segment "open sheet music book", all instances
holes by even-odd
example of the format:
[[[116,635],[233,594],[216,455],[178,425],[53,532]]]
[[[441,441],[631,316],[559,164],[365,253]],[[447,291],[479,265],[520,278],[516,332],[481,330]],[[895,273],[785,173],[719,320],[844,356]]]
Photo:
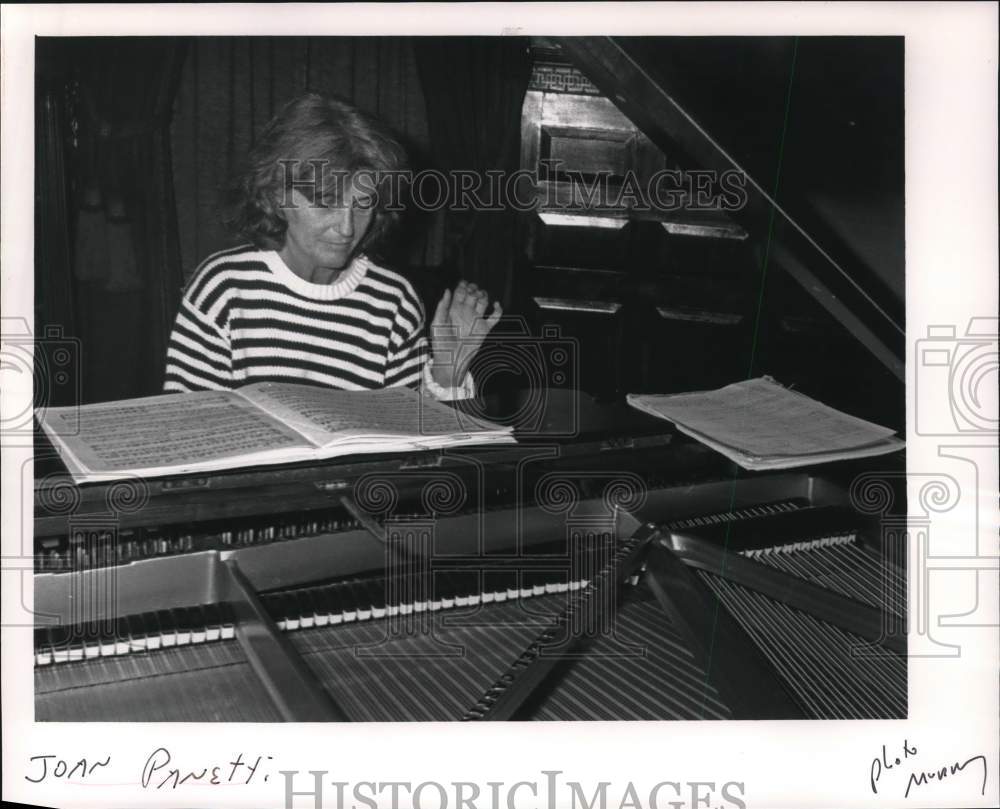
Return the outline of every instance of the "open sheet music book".
[[[892,430],[846,414],[802,394],[785,388],[769,377],[761,377],[710,391],[663,395],[630,394],[627,398],[631,405],[647,413],[674,422],[678,429],[718,451],[746,469],[757,470],[788,468],[888,453],[902,449],[905,445]]]
[[[36,415],[76,483],[137,476],[151,477],[283,463],[356,454],[387,453],[514,441],[512,430],[468,416],[408,388],[389,388],[372,391],[343,391],[295,384],[257,383],[235,390],[171,394],[68,408],[52,408]]]

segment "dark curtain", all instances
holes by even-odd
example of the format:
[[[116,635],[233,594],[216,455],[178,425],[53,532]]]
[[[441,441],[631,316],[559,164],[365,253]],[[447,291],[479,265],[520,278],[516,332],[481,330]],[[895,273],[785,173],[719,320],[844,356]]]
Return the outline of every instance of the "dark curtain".
[[[521,109],[531,74],[532,61],[528,40],[514,37],[433,37],[416,39],[417,64],[425,95],[432,157],[437,168],[445,170],[473,170],[485,179],[487,170],[516,171],[519,167]],[[446,261],[453,266],[458,274],[482,286],[510,308],[521,221],[519,213],[506,206],[500,211],[449,211],[447,219]]]
[[[306,91],[338,96],[383,120],[402,141],[418,169],[424,163],[428,138],[425,105],[415,66],[411,39],[400,37],[208,37],[191,40],[181,77],[173,119],[174,173],[184,270],[190,274],[205,257],[236,242],[223,226],[221,204],[227,184],[253,144],[256,134],[284,103]],[[441,263],[440,217],[410,217],[398,241],[394,264],[421,267]]]
[[[70,228],[66,156],[71,146],[67,121],[67,87],[66,74],[60,56],[40,40],[36,53],[35,149],[34,333],[41,338],[35,346],[36,405],[72,406],[79,402],[82,379],[76,323],[75,291],[72,276]],[[70,345],[69,362],[54,365],[47,353]],[[57,376],[56,367],[64,372]]]
[[[166,344],[177,307],[182,280],[169,145],[169,122],[183,48],[183,40],[131,38],[80,38],[66,42],[73,146],[69,172],[70,199],[75,221],[73,263],[76,293],[76,331],[80,341],[84,401],[106,400],[154,394],[161,390]]]

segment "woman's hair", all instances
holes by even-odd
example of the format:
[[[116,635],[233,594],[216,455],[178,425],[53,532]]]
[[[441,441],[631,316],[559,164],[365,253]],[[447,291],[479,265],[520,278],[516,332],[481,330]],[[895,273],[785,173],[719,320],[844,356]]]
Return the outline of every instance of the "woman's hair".
[[[405,150],[381,123],[345,102],[313,93],[300,96],[287,103],[264,128],[249,154],[246,168],[235,180],[227,224],[260,249],[279,249],[284,245],[287,223],[280,207],[291,199],[292,188],[307,192],[312,187],[321,187],[328,195],[344,185],[346,178],[363,171],[383,180],[376,190],[370,177],[358,182],[368,192],[376,191],[373,221],[358,247],[358,252],[371,252],[378,248],[399,219],[398,200],[392,199],[389,190],[391,183],[386,175],[406,168]],[[314,174],[317,166],[322,168],[320,177]]]

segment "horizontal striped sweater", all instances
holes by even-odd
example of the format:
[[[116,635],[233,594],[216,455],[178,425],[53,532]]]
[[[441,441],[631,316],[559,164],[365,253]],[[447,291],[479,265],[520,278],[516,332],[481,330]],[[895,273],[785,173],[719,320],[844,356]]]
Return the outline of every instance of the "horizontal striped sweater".
[[[243,247],[214,254],[202,263],[188,284],[169,340],[164,390],[168,392],[227,389],[262,381],[304,383],[346,390],[358,390],[397,386],[420,387],[444,400],[472,396],[470,376],[461,389],[436,387],[429,373],[429,354],[422,303],[406,278],[376,265],[363,256],[355,258],[333,284],[315,284],[298,277],[275,252]]]

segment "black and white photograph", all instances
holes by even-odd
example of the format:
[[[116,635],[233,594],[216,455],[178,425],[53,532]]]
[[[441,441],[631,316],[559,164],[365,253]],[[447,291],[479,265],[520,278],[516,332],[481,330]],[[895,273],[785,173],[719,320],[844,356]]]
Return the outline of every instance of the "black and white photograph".
[[[168,736],[137,736],[124,773],[102,747],[28,751],[19,787],[111,783],[201,804],[355,806],[721,806],[832,805],[770,783],[769,803],[754,798],[752,768],[699,782],[694,769],[640,789],[638,769],[607,792],[532,760],[527,782],[406,782],[405,796],[377,781],[327,787],[304,761],[277,759],[265,740],[288,722],[330,741],[358,726],[386,736],[426,731],[459,746],[484,724],[513,741],[549,731],[600,739],[603,733],[704,741],[776,733],[791,746],[831,734],[844,755],[854,728],[915,728],[928,696],[913,667],[959,656],[981,676],[980,658],[942,637],[954,626],[996,666],[995,497],[997,345],[996,285],[985,284],[965,319],[926,317],[908,305],[928,275],[912,258],[915,206],[912,114],[913,40],[892,28],[791,32],[775,29],[570,34],[518,25],[497,32],[341,33],[329,23],[299,34],[95,30],[33,36],[33,107],[4,108],[4,126],[29,129],[34,201],[21,214],[32,227],[29,312],[3,311],[3,372],[31,402],[4,412],[5,485],[20,487],[20,536],[4,535],[5,585],[31,589],[3,630],[31,638],[26,722],[52,739],[79,722],[84,735],[162,727]],[[864,737],[848,805],[988,805],[997,788],[995,748],[920,752],[930,737],[897,730]],[[181,735],[198,728],[206,743],[216,728],[245,745],[185,761]],[[929,527],[971,499],[976,509],[961,538]],[[935,569],[950,571],[948,609],[927,609]],[[969,231],[997,220],[995,194]],[[922,446],[932,439],[941,462],[928,468]],[[219,777],[244,789],[212,796]],[[388,775],[391,757],[366,776]]]

